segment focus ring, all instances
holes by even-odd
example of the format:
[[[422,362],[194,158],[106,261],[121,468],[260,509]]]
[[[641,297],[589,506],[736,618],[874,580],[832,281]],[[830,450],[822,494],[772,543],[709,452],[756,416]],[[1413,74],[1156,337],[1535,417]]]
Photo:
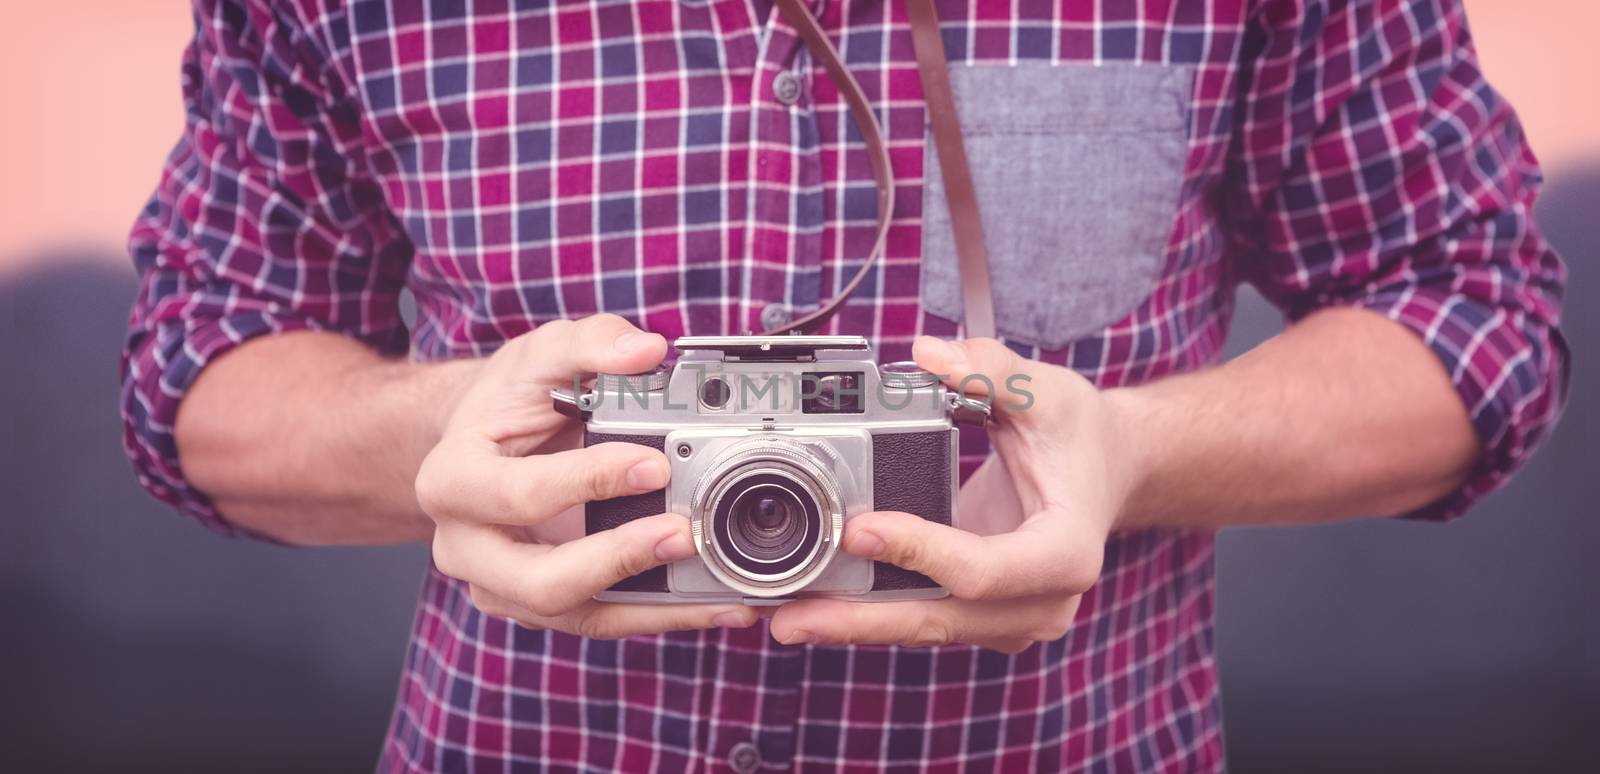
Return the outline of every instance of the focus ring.
[[[917,389],[934,385],[938,383],[937,376],[921,368],[911,361],[897,361],[882,366],[879,370],[880,381],[884,387],[899,389]]]
[[[694,539],[708,570],[721,582],[745,595],[759,597],[781,597],[798,592],[817,579],[827,568],[838,548],[844,517],[843,503],[823,466],[804,449],[786,443],[761,440],[735,446],[725,452],[720,461],[699,478],[691,496],[691,528]],[[772,578],[762,578],[739,568],[718,543],[716,519],[722,497],[746,478],[765,474],[774,474],[793,481],[803,489],[816,505],[818,540],[809,556],[794,570]]]

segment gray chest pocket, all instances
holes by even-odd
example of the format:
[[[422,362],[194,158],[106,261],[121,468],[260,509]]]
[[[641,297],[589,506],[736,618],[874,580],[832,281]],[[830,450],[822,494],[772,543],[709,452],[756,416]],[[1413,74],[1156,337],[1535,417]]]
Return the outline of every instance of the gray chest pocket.
[[[1187,118],[1193,75],[1191,68],[1120,63],[1097,66],[1026,63],[1016,66],[952,66],[950,75],[982,214],[995,301],[996,326],[1002,337],[1047,348],[1060,348],[1127,315],[1154,290],[1177,211],[1187,147]],[[962,298],[958,260],[935,149],[930,136],[926,150],[921,295],[925,311],[953,320],[961,320]]]

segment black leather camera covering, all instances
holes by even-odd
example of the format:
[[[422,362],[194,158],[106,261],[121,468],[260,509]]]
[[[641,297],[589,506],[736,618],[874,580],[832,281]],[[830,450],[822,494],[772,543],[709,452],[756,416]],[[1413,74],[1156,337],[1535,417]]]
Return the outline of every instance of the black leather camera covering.
[[[665,491],[659,491],[590,502],[585,507],[586,534],[592,534],[665,511]],[[662,565],[621,581],[611,587],[611,591],[650,592],[665,593],[669,591],[667,566]],[[664,435],[634,435],[591,433],[586,430],[584,443],[586,447],[608,442],[628,442],[650,447],[659,451],[664,450]]]
[[[958,431],[951,429],[918,433],[874,434],[873,439],[873,469],[874,511],[903,511],[940,524],[951,525],[952,491],[951,434]],[[938,584],[925,575],[883,562],[874,562],[874,591],[888,591],[937,588]]]

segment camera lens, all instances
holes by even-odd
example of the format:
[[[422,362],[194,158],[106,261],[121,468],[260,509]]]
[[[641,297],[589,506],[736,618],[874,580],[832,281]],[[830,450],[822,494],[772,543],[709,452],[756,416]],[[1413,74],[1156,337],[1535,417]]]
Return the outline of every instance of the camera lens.
[[[721,582],[750,596],[779,597],[800,592],[825,574],[837,550],[844,517],[843,503],[830,468],[801,445],[775,439],[760,439],[732,446],[701,476],[691,500],[691,524],[707,568]]]
[[[764,471],[745,476],[731,483],[716,506],[713,521],[714,535],[722,552],[734,566],[753,576],[782,576],[805,564],[821,533],[820,512],[814,500],[797,481],[782,473]]]
[[[780,479],[775,482],[756,483],[737,495],[728,512],[728,534],[737,553],[754,562],[763,563],[781,562],[795,553],[810,530],[807,521],[807,510],[796,493],[785,487]]]
[[[750,508],[748,518],[755,528],[763,532],[775,531],[782,524],[789,511],[786,503],[779,499],[768,497],[762,497]]]

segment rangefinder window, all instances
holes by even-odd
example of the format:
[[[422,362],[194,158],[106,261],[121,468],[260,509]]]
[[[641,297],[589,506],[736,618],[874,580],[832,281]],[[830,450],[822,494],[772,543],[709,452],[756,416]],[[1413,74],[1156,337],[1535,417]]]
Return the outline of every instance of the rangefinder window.
[[[712,377],[705,380],[700,386],[700,403],[708,409],[718,410],[723,409],[728,403],[732,395],[732,391],[726,381],[718,377]]]
[[[848,371],[834,372],[810,372],[801,374],[801,406],[803,414],[860,414],[864,412],[864,380],[862,372]]]

